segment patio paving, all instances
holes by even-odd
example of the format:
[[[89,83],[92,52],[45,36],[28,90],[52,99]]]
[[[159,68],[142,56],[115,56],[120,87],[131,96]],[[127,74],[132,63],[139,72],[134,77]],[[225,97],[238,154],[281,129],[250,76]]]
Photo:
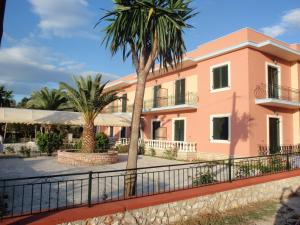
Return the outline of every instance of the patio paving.
[[[14,178],[25,177],[38,176],[59,174],[76,173],[80,172],[99,171],[105,171],[125,169],[127,162],[127,154],[119,154],[119,162],[115,164],[98,166],[74,166],[58,163],[56,157],[47,157],[25,158],[4,158],[0,159],[0,179]],[[185,162],[175,160],[171,160],[160,158],[140,155],[138,158],[138,167],[146,167],[163,165],[178,164]]]

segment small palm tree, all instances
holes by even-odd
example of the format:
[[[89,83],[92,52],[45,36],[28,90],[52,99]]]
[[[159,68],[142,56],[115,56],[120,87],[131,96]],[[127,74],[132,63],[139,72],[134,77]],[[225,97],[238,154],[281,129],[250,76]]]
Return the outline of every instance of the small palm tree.
[[[1,85],[0,86],[0,107],[11,107],[15,105],[15,100],[13,98],[13,92],[9,90],[6,90],[5,86]]]
[[[83,129],[83,138],[82,151],[91,153],[95,151],[95,129],[94,122],[95,118],[99,115],[105,106],[118,99],[117,92],[111,91],[104,92],[104,89],[107,83],[101,84],[101,75],[96,75],[94,79],[90,76],[85,77],[81,76],[77,77],[73,77],[76,84],[76,89],[67,84],[62,82],[60,84],[61,89],[66,91],[66,96],[71,104],[77,111],[81,112],[85,122]]]
[[[64,110],[68,108],[67,99],[60,90],[54,89],[51,90],[46,87],[45,87],[40,90],[32,93],[30,100],[26,103],[26,107],[29,108],[47,110]]]

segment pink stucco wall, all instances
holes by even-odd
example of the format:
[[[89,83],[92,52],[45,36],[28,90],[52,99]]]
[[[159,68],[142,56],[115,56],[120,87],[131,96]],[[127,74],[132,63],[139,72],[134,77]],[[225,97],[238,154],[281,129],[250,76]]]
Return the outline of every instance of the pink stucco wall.
[[[162,126],[167,128],[167,139],[172,141],[172,119],[180,117],[186,119],[186,141],[197,142],[197,151],[205,153],[213,153],[226,155],[247,156],[258,154],[258,145],[268,143],[267,138],[267,115],[274,115],[282,117],[282,144],[293,144],[293,114],[295,110],[282,108],[266,107],[255,104],[254,88],[261,83],[266,83],[266,63],[275,63],[280,67],[281,75],[281,85],[291,87],[291,67],[292,63],[276,57],[268,55],[252,48],[247,47],[245,48],[197,62],[196,66],[170,73],[154,78],[149,78],[146,85],[148,87],[186,77],[196,74],[198,78],[197,83],[199,100],[197,109],[192,110],[167,112],[159,112],[143,115],[144,121],[144,134],[146,139],[151,139],[151,120],[156,119],[161,121]],[[259,43],[266,40],[270,40],[284,46],[299,50],[300,48],[298,44],[290,45],[274,39],[255,31],[251,29],[243,29],[202,45],[192,52],[187,53],[187,56],[195,58],[216,51],[248,41]],[[210,116],[218,114],[231,114],[231,136],[230,143],[212,143],[210,135]],[[230,78],[231,82],[229,90],[211,93],[210,88],[210,67],[225,62],[230,62]],[[135,90],[135,84],[130,84],[121,91],[128,92]],[[133,80],[136,75],[128,75],[124,80]],[[115,129],[115,134],[118,139],[117,129]],[[127,134],[129,138],[129,132]]]

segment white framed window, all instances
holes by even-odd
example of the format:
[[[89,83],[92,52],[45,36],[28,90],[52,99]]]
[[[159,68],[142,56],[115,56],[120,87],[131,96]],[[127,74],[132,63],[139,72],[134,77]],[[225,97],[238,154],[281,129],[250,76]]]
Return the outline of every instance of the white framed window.
[[[213,143],[230,143],[231,135],[231,114],[219,114],[215,115],[211,115],[210,118],[210,142]]]
[[[267,117],[267,146],[275,145],[273,144],[275,143],[271,143],[272,139],[276,137],[274,137],[274,128],[276,128],[276,133],[279,132],[277,133],[279,134],[275,135],[278,140],[274,142],[278,142],[278,144],[280,147],[283,143],[283,121],[282,116],[278,115],[272,115],[268,114]],[[273,128],[271,123],[276,121],[271,121],[272,119],[276,119],[278,124],[277,123],[278,127],[274,127],[274,125],[273,124]]]
[[[210,88],[211,92],[218,92],[223,91],[230,90],[231,84],[231,63],[229,62],[225,62],[223,63],[211,66],[210,69]]]
[[[186,141],[186,126],[187,128],[186,118],[184,117],[180,117],[176,118],[173,118],[172,121],[172,140],[175,141]]]

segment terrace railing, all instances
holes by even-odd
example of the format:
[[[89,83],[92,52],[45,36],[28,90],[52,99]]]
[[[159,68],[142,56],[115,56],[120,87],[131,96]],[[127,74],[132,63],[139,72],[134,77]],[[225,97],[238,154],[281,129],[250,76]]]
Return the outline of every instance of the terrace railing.
[[[291,153],[300,152],[300,144],[295,144],[297,145],[286,145],[276,146],[260,145],[258,146],[259,150],[259,155],[264,156],[276,153],[280,154],[284,154]]]
[[[289,87],[278,85],[271,85],[269,84],[267,85],[263,83],[261,84],[256,86],[256,87],[254,91],[255,97],[259,99],[263,99],[267,98],[283,100],[294,102],[300,102],[300,91],[297,89],[296,89]]]
[[[134,198],[186,189],[215,184],[265,175],[286,171],[300,169],[300,152],[294,153],[242,158],[232,158],[225,160],[168,165],[138,168],[133,170],[132,177],[126,175],[127,170],[98,171],[92,172],[33,177],[2,179],[0,181],[0,211],[3,218],[25,215],[80,206],[91,206],[94,204],[100,204],[113,201],[117,201],[125,199],[124,192],[125,183],[130,183],[130,179],[136,176],[136,185],[135,183],[136,194],[129,198]]]

